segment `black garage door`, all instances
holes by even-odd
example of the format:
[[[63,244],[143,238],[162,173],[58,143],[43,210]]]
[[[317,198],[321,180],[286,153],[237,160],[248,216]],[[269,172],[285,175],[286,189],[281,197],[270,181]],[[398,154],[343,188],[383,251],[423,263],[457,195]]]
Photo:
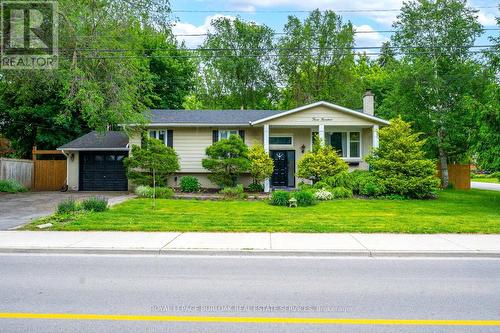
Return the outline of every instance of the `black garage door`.
[[[80,152],[80,162],[79,189],[82,191],[125,191],[128,189],[128,185],[125,168],[123,164],[123,159],[127,156],[127,152]]]

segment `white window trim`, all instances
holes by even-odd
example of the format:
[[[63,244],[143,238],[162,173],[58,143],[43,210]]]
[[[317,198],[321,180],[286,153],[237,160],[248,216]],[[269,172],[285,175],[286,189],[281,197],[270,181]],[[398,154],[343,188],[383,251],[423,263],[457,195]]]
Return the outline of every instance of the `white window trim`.
[[[222,131],[235,132],[236,132],[236,135],[239,135],[239,130],[235,129],[218,129],[218,139],[219,141],[222,140],[221,135]]]
[[[167,129],[156,129],[152,130],[149,130],[149,137],[151,137],[150,133],[152,132],[156,133],[155,134],[154,138],[159,140],[159,132],[162,131],[164,132],[164,138],[163,142],[166,146],[167,144]]]
[[[283,147],[293,147],[294,145],[294,138],[293,134],[281,133],[283,134],[277,134],[269,135],[269,142],[270,146]],[[289,144],[272,144],[270,139],[274,137],[290,137],[291,139],[291,143]]]
[[[355,131],[332,131],[327,133],[347,133],[346,135],[347,139],[346,148],[346,157],[339,156],[343,159],[350,161],[358,161],[362,160],[363,149],[362,130],[357,130]],[[359,152],[360,157],[351,157],[350,150],[350,145],[351,141],[350,137],[350,133],[359,133]],[[354,142],[358,142],[358,141],[352,141]]]

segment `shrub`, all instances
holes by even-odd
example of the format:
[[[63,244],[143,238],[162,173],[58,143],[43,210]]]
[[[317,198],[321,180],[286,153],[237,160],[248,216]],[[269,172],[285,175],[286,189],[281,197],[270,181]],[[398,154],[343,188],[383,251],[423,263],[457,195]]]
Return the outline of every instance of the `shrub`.
[[[316,183],[313,186],[314,189],[325,189],[329,190],[331,188],[326,181],[320,181]]]
[[[314,193],[314,198],[317,200],[325,201],[326,200],[331,200],[333,197],[331,192],[324,189],[320,189]]]
[[[359,193],[361,195],[373,197],[377,197],[382,195],[386,193],[386,189],[383,183],[378,180],[378,179],[374,177],[372,178],[367,179],[367,181],[363,183]]]
[[[246,194],[244,192],[243,185],[240,184],[234,187],[227,187],[221,190],[219,193],[222,194],[224,199],[227,200],[241,200],[246,198]]]
[[[352,189],[355,194],[361,194],[363,188],[366,183],[376,178],[368,171],[366,170],[356,170],[351,173]]]
[[[335,150],[329,145],[325,145],[316,139],[313,150],[314,151],[305,153],[299,161],[298,164],[298,171],[297,176],[301,178],[312,180],[314,182],[318,182],[335,175],[340,172],[349,170],[346,162],[340,158]]]
[[[288,206],[289,198],[290,200],[290,194],[288,191],[278,190],[277,191],[273,191],[271,195],[270,202],[271,205],[280,206]]]
[[[248,150],[248,157],[250,162],[250,166],[249,171],[253,179],[253,183],[258,184],[271,176],[274,170],[274,162],[268,153],[266,153],[262,144],[255,144]]]
[[[156,190],[153,189],[153,187],[147,186],[138,186],[135,190],[135,194],[140,197],[145,198],[153,198],[153,194],[156,198],[163,199],[168,199],[172,197],[174,193],[174,190],[168,187],[156,187]]]
[[[251,192],[263,192],[264,190],[264,188],[262,184],[258,183],[252,183],[248,186],[248,190]]]
[[[103,196],[97,196],[93,197],[90,197],[82,201],[82,207],[85,211],[102,212],[106,210],[107,210],[108,206],[108,198],[107,198]]]
[[[383,128],[379,131],[380,143],[379,148],[375,148],[372,153],[366,160],[370,165],[373,175],[378,179],[385,190],[385,194],[396,194],[412,198],[428,198],[434,196],[440,183],[439,179],[436,178],[436,162],[426,158],[423,148],[426,140],[419,140],[419,134],[412,131],[410,124],[398,117],[392,120],[389,126]]]
[[[299,207],[310,206],[315,204],[316,202],[314,195],[314,193],[310,191],[295,191],[297,192],[293,192],[292,196],[297,200],[297,204]]]
[[[180,169],[177,153],[173,148],[167,146],[159,140],[147,137],[141,147],[133,145],[130,156],[124,159],[124,164],[127,169],[127,176],[135,185],[142,185],[153,186],[153,170],[154,170],[156,185],[161,186],[167,186],[168,177]]]
[[[311,190],[313,189],[313,185],[307,184],[303,182],[300,182],[298,185],[299,190]]]
[[[71,197],[70,197],[63,200],[58,203],[57,212],[59,214],[65,214],[75,212],[81,209],[80,208],[80,207],[75,199]]]
[[[248,149],[242,139],[237,135],[232,135],[227,139],[223,139],[213,144],[206,149],[207,158],[202,159],[202,166],[211,172],[208,177],[213,182],[221,187],[236,186],[239,175],[247,171],[250,166],[250,162],[248,158]]]
[[[336,187],[342,187],[350,189],[354,188],[353,187],[353,182],[351,174],[347,171],[342,171],[335,175],[327,178],[326,182],[329,186],[333,188]]]
[[[197,178],[192,176],[185,176],[180,179],[180,183],[181,191],[184,192],[198,192],[200,189],[200,184]]]
[[[344,187],[336,187],[332,189],[332,197],[336,199],[343,199],[352,198],[352,190]]]
[[[14,193],[21,192],[25,192],[27,191],[17,180],[13,179],[8,179],[6,180],[0,180],[0,192]]]

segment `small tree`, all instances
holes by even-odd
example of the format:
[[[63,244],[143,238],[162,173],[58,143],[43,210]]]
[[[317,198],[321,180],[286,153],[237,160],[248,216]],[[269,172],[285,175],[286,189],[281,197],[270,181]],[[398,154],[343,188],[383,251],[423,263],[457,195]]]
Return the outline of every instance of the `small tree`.
[[[269,154],[265,152],[263,145],[257,143],[252,146],[249,151],[248,156],[250,163],[250,167],[249,171],[252,177],[254,184],[259,184],[263,181],[271,176],[274,170],[274,163],[272,159]]]
[[[248,149],[242,139],[237,135],[232,135],[227,139],[223,139],[213,144],[206,149],[206,155],[209,157],[202,160],[202,166],[212,172],[208,177],[210,180],[221,187],[236,186],[239,175],[247,171],[250,166],[250,162],[248,158]]]
[[[318,137],[315,137],[313,151],[305,153],[299,161],[298,164],[298,171],[297,175],[302,178],[311,180],[315,183],[337,174],[340,172],[349,170],[346,162],[342,160],[332,146],[323,144]]]
[[[426,158],[422,148],[426,140],[419,140],[419,133],[413,133],[410,125],[399,117],[391,120],[390,126],[383,128],[379,131],[380,143],[379,148],[375,148],[371,154],[366,160],[369,164],[374,175],[384,186],[386,190],[386,194],[396,194],[408,197],[419,198],[424,198],[433,196],[439,185],[439,180],[436,176],[436,162]]]
[[[153,186],[153,173],[155,173],[156,186],[167,186],[168,177],[180,169],[177,153],[173,148],[167,146],[159,140],[151,138],[145,138],[144,142],[142,146],[133,145],[130,157],[124,159],[124,164],[127,169],[127,177],[136,185],[142,185]]]

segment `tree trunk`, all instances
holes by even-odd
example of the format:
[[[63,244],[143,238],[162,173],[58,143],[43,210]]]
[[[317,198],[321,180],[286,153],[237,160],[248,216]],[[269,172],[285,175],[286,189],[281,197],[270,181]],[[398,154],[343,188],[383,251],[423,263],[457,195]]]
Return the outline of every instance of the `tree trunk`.
[[[439,159],[441,175],[442,186],[443,188],[447,188],[449,184],[448,165],[447,156],[447,152],[443,149],[442,144],[443,146],[443,138],[444,134],[442,130],[439,130],[438,135],[438,143]]]

